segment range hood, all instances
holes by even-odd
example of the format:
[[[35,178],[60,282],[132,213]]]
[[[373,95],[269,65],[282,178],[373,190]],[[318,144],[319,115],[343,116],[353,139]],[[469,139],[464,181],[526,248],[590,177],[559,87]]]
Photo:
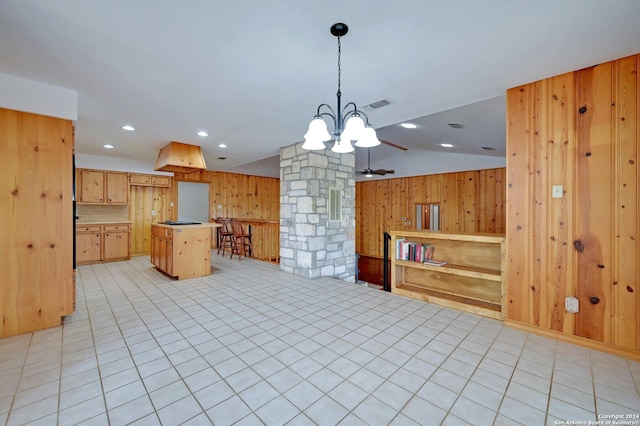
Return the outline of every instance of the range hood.
[[[202,154],[200,146],[186,144],[173,141],[161,149],[156,162],[155,170],[158,171],[188,173],[196,171],[206,170],[206,166],[204,158]]]

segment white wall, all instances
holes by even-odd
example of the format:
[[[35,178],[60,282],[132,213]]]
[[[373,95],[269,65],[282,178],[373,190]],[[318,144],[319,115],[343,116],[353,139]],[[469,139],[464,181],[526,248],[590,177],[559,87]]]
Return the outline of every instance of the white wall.
[[[173,176],[173,173],[169,172],[154,171],[155,163],[155,158],[151,161],[136,160],[123,158],[110,157],[102,155],[96,155],[82,154],[78,153],[76,156],[76,168],[82,168],[99,169],[104,170],[123,171],[137,173],[148,173],[153,174]]]
[[[386,179],[398,177],[418,176],[495,168],[506,167],[506,159],[502,157],[462,154],[445,153],[433,151],[422,151],[408,150],[410,151],[401,152],[371,164],[372,169],[382,169],[395,170],[395,174],[368,178],[358,175],[355,180],[359,181],[381,179]]]
[[[78,92],[76,91],[47,84],[16,77],[4,74],[0,74],[0,107],[20,111],[55,117],[76,121],[78,118]]]

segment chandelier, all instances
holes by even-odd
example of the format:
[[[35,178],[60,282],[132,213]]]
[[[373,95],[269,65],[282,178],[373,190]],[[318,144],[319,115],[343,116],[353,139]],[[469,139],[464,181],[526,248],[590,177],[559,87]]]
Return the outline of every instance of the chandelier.
[[[354,102],[349,102],[341,109],[341,44],[340,40],[348,31],[348,26],[343,23],[337,23],[331,26],[330,31],[338,40],[338,54],[337,58],[338,72],[337,108],[335,112],[328,104],[324,103],[318,106],[316,114],[310,124],[307,132],[304,136],[305,141],[301,148],[309,150],[318,150],[325,149],[325,142],[335,140],[332,151],[338,153],[347,153],[355,150],[350,142],[354,141],[357,147],[373,147],[380,144],[375,131],[370,124],[367,116],[363,111],[359,110]],[[324,117],[331,117],[334,126],[333,137],[328,131]]]

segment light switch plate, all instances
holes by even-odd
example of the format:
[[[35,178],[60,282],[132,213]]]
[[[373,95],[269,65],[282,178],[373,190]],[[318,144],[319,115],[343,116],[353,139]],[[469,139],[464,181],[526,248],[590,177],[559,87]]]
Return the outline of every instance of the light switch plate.
[[[552,198],[562,198],[563,196],[563,185],[553,185],[552,190]]]

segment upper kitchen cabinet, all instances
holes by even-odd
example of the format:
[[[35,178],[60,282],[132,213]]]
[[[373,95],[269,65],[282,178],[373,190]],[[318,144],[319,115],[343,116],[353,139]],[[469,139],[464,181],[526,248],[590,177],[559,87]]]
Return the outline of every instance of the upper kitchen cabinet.
[[[170,187],[171,183],[171,176],[161,175],[137,174],[129,173],[129,181],[131,185],[145,186],[164,187]]]
[[[86,169],[77,169],[77,175],[78,203],[83,204],[99,204],[126,205],[129,201],[129,190],[127,173]]]

